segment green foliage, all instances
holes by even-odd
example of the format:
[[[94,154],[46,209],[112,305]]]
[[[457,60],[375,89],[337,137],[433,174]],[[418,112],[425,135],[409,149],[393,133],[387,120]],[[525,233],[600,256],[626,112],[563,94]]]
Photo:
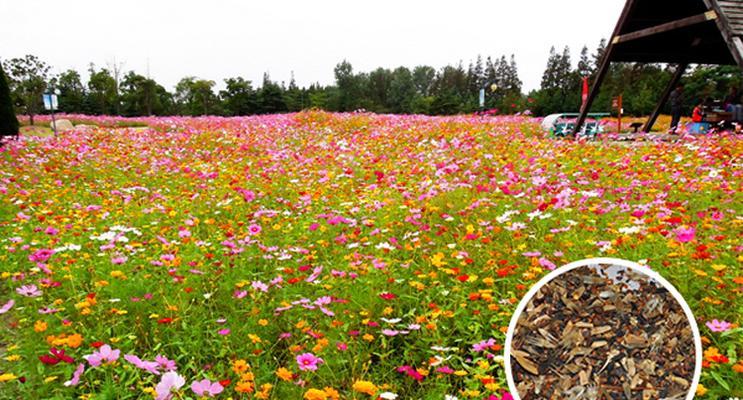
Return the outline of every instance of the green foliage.
[[[283,96],[284,89],[276,83],[271,81],[269,76],[266,72],[263,79],[263,85],[258,94],[258,99],[261,113],[269,114],[274,113],[279,113],[288,111],[288,109]]]
[[[42,100],[42,96],[47,87],[47,77],[50,67],[45,63],[33,55],[27,55],[23,58],[13,58],[6,62],[4,67],[8,75],[10,88],[13,100],[19,111],[29,116],[31,125],[33,125],[33,117],[40,112],[43,106]]]
[[[602,40],[592,55],[584,45],[574,68],[569,48],[551,49],[539,89],[524,95],[515,56],[483,57],[479,55],[464,68],[462,62],[437,69],[427,65],[391,68],[380,67],[368,72],[355,72],[351,63],[345,60],[336,65],[334,71],[335,83],[331,85],[312,84],[308,87],[298,87],[293,74],[288,86],[275,82],[266,73],[260,87],[254,89],[251,82],[241,77],[225,78],[223,89],[216,93],[214,81],[189,77],[181,79],[172,93],[152,79],[130,71],[117,83],[117,74],[106,68],[98,69],[91,63],[89,70],[90,78],[84,85],[78,71],[69,70],[47,79],[49,67],[33,55],[5,62],[12,99],[18,112],[33,115],[42,112],[41,95],[48,87],[59,91],[60,112],[105,115],[121,113],[126,116],[159,115],[218,115],[233,116],[301,111],[310,108],[344,112],[362,109],[378,113],[448,115],[481,111],[478,92],[485,90],[484,109],[501,114],[514,114],[528,109],[538,116],[558,112],[577,112],[581,105],[582,78],[586,76],[592,85],[606,47],[606,41]],[[670,67],[654,64],[613,63],[592,106],[594,112],[609,112],[612,98],[623,94],[625,116],[649,115],[674,71]],[[731,88],[740,88],[743,82],[740,70],[733,66],[702,66],[691,69],[682,80],[686,86],[685,108],[687,113],[704,98],[724,99]]]
[[[224,109],[226,115],[233,116],[255,114],[258,110],[258,97],[256,92],[253,88],[250,81],[245,80],[241,77],[225,79],[226,89],[219,92],[222,100]]]
[[[86,101],[87,112],[94,115],[109,115],[116,114],[118,100],[116,80],[108,69],[104,68],[97,70],[92,62],[89,67],[88,95]]]
[[[19,131],[19,124],[14,109],[7,78],[1,64],[0,65],[0,136],[17,135]]]
[[[182,78],[176,86],[175,97],[176,104],[179,114],[195,116],[202,115],[218,114],[220,106],[218,97],[213,90],[216,82],[209,80],[200,79],[193,77]]]

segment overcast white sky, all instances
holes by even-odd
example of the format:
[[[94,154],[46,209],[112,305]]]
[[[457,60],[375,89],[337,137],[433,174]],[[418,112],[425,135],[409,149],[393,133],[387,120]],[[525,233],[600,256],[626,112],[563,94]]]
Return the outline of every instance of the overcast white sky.
[[[527,90],[538,87],[550,47],[570,46],[575,60],[584,43],[593,52],[600,38],[610,36],[625,0],[461,0],[455,1],[389,0],[362,1],[320,0],[223,1],[169,0],[0,0],[0,59],[35,54],[54,67],[53,73],[73,67],[84,74],[90,61],[101,67],[115,60],[125,63],[124,68],[146,75],[148,67],[150,75],[170,90],[180,78],[190,75],[213,80],[221,87],[224,77],[242,76],[258,85],[267,70],[273,80],[288,82],[292,70],[300,87],[314,82],[333,83],[333,67],[344,58],[352,63],[355,71],[369,71],[379,66],[392,68],[402,65],[409,67],[426,63],[437,68],[463,60],[465,66],[480,53],[484,57],[515,53],[521,78]]]

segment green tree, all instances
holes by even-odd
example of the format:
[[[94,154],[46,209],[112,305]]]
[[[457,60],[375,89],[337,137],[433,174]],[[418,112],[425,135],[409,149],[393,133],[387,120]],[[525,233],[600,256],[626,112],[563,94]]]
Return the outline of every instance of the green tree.
[[[59,110],[66,113],[80,113],[84,112],[84,103],[86,94],[84,85],[82,83],[80,75],[77,71],[71,69],[59,74],[55,80],[55,86],[58,91],[59,89]]]
[[[191,115],[193,116],[214,114],[218,113],[219,104],[218,99],[213,90],[215,82],[210,80],[198,79],[194,77],[186,77],[180,80],[176,86],[175,98],[181,115]]]
[[[1,62],[0,65],[0,136],[16,136],[19,132],[19,124],[14,109],[7,78],[4,71]]]
[[[126,116],[163,115],[166,111],[170,102],[166,90],[154,80],[131,71],[123,77],[120,86],[121,109]]]
[[[334,72],[337,89],[336,108],[337,111],[352,111],[359,108],[361,94],[360,79],[354,75],[352,65],[347,61],[345,60],[335,66]]]
[[[414,81],[413,76],[409,69],[405,67],[399,67],[392,72],[387,97],[390,109],[393,113],[410,113],[412,109],[411,104],[416,94],[415,82]]]
[[[251,82],[240,77],[230,78],[224,80],[226,86],[224,90],[220,91],[220,97],[223,102],[223,107],[226,115],[234,116],[249,115],[257,113],[258,107],[258,97],[256,92],[253,88]]]
[[[284,98],[284,91],[282,87],[276,83],[271,81],[268,73],[264,73],[262,86],[258,92],[259,106],[260,113],[266,114],[286,112],[287,108]]]
[[[8,74],[10,88],[15,105],[25,114],[29,116],[30,122],[33,126],[34,120],[34,116],[40,112],[43,106],[42,96],[47,86],[47,78],[50,67],[38,58],[32,55],[27,55],[23,58],[13,58],[6,62],[4,67]]]
[[[104,67],[96,72],[95,65],[91,63],[89,67],[88,96],[88,102],[89,112],[96,115],[107,115],[116,113],[118,99],[116,82],[113,76],[109,70]]]

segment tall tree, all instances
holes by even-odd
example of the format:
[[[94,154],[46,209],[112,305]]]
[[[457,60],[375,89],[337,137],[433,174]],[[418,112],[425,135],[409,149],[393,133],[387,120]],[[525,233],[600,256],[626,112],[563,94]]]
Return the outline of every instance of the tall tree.
[[[0,136],[16,136],[19,132],[19,124],[14,109],[7,77],[6,76],[1,63],[0,64]]]
[[[90,111],[94,114],[100,115],[105,114],[112,114],[116,113],[118,99],[115,79],[107,68],[95,69],[95,65],[91,63],[89,67],[88,95]]]
[[[77,71],[70,69],[59,74],[56,78],[56,89],[59,90],[59,110],[66,113],[82,113],[86,94],[84,85],[82,83],[80,75]]]
[[[33,126],[34,120],[34,116],[40,112],[43,105],[42,96],[47,86],[48,74],[50,67],[38,58],[32,55],[27,55],[22,58],[15,58],[11,59],[5,63],[5,69],[9,75],[8,75],[10,87],[14,102],[23,113],[29,116],[30,122]]]
[[[120,84],[120,89],[121,109],[126,116],[161,115],[166,111],[168,100],[162,96],[163,92],[167,93],[165,89],[154,80],[130,71],[123,78]]]
[[[251,82],[240,77],[230,78],[224,80],[226,86],[224,90],[220,91],[220,97],[223,101],[223,105],[226,115],[235,116],[255,114],[258,110],[258,97],[256,92],[253,88]]]
[[[286,112],[287,108],[283,94],[284,90],[280,85],[270,80],[270,77],[268,73],[264,73],[263,82],[258,94],[260,112],[266,114]]]
[[[411,102],[415,94],[415,83],[412,74],[408,68],[404,67],[399,67],[393,71],[389,88],[389,91],[387,96],[392,113],[411,113]]]

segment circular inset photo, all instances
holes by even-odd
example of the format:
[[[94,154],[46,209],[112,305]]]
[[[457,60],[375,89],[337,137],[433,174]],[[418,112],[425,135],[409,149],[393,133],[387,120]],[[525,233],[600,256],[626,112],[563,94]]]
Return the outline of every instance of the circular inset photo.
[[[505,344],[505,370],[511,393],[516,400],[549,399],[692,399],[701,374],[702,349],[699,331],[690,309],[676,289],[667,281],[648,267],[624,260],[608,258],[596,258],[575,262],[554,270],[535,285],[520,302],[510,323]]]

